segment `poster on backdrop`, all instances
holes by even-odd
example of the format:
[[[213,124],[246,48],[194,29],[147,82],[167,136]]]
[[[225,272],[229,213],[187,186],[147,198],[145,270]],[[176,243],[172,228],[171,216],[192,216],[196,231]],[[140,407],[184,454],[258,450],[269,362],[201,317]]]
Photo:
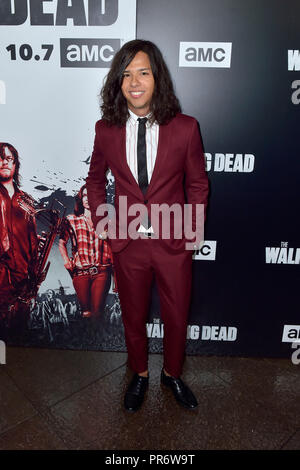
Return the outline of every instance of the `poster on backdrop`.
[[[81,347],[117,349],[123,348],[123,335],[120,319],[120,307],[114,279],[112,256],[106,243],[96,238],[85,218],[88,203],[83,187],[88,170],[93,144],[95,122],[100,118],[99,93],[115,54],[124,43],[135,38],[136,24],[136,0],[119,1],[115,0],[18,0],[0,0],[0,142],[10,144],[1,146],[2,173],[8,175],[11,167],[16,168],[20,162],[19,181],[15,179],[16,191],[13,199],[9,198],[6,189],[0,184],[1,223],[0,274],[1,281],[0,318],[1,334],[9,343],[81,348]],[[84,273],[83,267],[88,264],[96,275],[98,294],[89,305],[92,294],[89,286],[83,284]],[[109,173],[107,185],[108,198],[113,202],[113,176]],[[9,234],[11,226],[18,241],[18,250],[11,246]],[[82,258],[86,248],[86,243],[89,247],[88,262]],[[98,328],[99,318],[96,311],[101,315],[102,328]],[[100,265],[104,267],[95,272]]]

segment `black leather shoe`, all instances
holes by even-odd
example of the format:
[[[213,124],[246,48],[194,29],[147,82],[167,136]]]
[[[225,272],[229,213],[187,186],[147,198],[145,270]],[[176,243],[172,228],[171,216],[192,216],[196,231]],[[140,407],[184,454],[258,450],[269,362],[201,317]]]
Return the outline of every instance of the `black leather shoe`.
[[[124,399],[124,405],[126,410],[133,412],[139,409],[143,402],[145,393],[148,387],[149,378],[140,376],[136,373],[130,383],[127,389]]]
[[[175,378],[170,376],[167,376],[162,369],[161,376],[161,383],[168,387],[172,390],[174,396],[178,403],[184,407],[189,409],[193,409],[197,407],[198,403],[194,395],[187,385],[179,378]]]

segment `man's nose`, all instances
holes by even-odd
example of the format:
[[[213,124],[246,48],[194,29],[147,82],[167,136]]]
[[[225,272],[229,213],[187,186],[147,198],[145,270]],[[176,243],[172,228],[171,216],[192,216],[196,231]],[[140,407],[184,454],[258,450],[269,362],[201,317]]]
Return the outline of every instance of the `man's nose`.
[[[131,77],[131,86],[135,87],[139,85],[139,80],[138,75],[134,75],[134,73]]]

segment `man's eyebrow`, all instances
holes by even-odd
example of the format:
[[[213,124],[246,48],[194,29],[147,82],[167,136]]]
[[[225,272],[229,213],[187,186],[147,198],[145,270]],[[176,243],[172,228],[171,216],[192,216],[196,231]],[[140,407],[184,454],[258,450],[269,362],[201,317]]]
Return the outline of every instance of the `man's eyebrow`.
[[[149,67],[145,68],[147,67],[143,68],[136,69],[139,71],[151,70],[151,68]],[[130,69],[125,69],[123,73],[126,72],[130,72]]]

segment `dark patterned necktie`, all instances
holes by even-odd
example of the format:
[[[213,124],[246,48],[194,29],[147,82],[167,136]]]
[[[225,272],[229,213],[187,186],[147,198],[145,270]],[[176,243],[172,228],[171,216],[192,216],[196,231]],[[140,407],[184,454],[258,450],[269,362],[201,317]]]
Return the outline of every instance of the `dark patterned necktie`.
[[[138,118],[139,125],[138,130],[137,152],[138,174],[138,182],[144,196],[148,187],[147,160],[146,157],[146,137],[145,139],[146,131],[146,124],[147,118]]]

